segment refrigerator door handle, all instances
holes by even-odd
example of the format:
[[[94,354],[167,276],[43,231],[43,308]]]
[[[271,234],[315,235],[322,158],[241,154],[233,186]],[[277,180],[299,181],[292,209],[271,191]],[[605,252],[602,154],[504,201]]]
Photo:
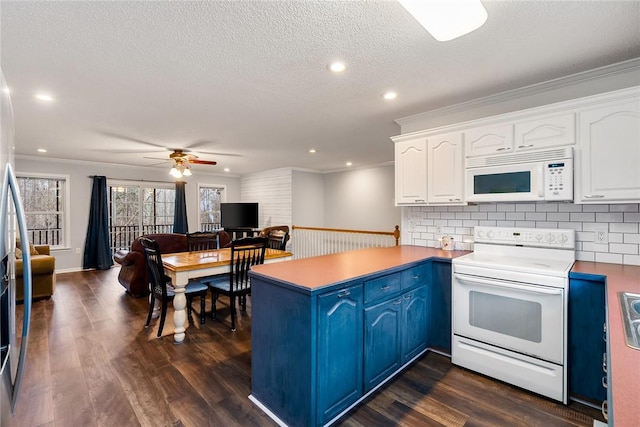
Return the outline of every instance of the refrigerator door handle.
[[[17,182],[11,164],[7,163],[6,167],[0,204],[0,237],[4,238],[7,226],[8,204],[8,194],[10,193],[15,207],[17,223],[20,236],[23,266],[24,302],[22,335],[15,380],[13,385],[13,389],[11,395],[11,401],[12,411],[15,412],[15,408],[21,385],[26,363],[26,357],[32,305],[32,278],[31,259],[26,220]]]

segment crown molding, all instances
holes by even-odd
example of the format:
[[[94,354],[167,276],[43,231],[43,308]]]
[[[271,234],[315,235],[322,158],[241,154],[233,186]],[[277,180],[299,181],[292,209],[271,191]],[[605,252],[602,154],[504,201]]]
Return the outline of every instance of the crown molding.
[[[475,109],[479,107],[530,96],[568,87],[581,83],[587,82],[602,78],[631,73],[640,73],[640,58],[635,58],[629,60],[562,77],[539,83],[482,97],[440,108],[397,119],[394,121],[401,126],[405,126],[417,121],[421,121],[463,112]]]

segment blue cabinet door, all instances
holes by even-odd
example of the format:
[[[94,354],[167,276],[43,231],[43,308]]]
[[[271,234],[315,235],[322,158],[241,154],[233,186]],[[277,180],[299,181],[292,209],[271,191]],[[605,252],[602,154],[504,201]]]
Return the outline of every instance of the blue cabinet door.
[[[326,423],[359,398],[362,394],[363,358],[362,354],[363,342],[363,291],[361,284],[318,296],[317,370],[318,386],[317,390],[318,418],[318,426]]]
[[[366,308],[364,316],[365,334],[364,359],[364,370],[365,392],[370,390],[400,367],[400,338],[401,316],[402,297],[398,296],[382,303]]]
[[[429,323],[429,347],[443,352],[447,354],[451,354],[451,346],[452,304],[452,291],[451,262],[442,262],[433,260],[432,262],[432,279],[429,287],[430,291],[430,305],[431,309]]]
[[[406,363],[422,351],[427,348],[428,338],[428,325],[429,305],[428,290],[427,286],[423,286],[404,295],[403,294],[401,329],[401,364]]]
[[[598,404],[606,399],[606,390],[602,385],[602,378],[605,374],[602,369],[603,359],[603,354],[606,350],[606,344],[604,340],[605,306],[605,294],[606,290],[604,279],[590,280],[586,278],[575,278],[570,275],[568,318],[568,379],[569,396],[590,401]]]

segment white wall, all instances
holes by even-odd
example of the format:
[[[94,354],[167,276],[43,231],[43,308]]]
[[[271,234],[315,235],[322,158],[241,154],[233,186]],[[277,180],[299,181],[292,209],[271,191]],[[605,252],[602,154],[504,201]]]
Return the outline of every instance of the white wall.
[[[71,203],[70,222],[71,226],[70,247],[66,249],[55,250],[53,254],[56,258],[56,272],[80,270],[82,266],[82,261],[87,228],[92,184],[91,175],[103,175],[109,178],[121,180],[137,180],[173,182],[166,169],[124,166],[104,163],[64,161],[49,159],[42,159],[16,156],[16,171],[20,173],[48,173],[60,175],[68,175],[70,179],[70,191]],[[187,213],[190,231],[196,231],[198,227],[198,197],[197,190],[198,184],[222,185],[226,187],[228,200],[238,200],[240,192],[240,178],[232,177],[201,172],[196,168],[192,176],[186,178],[186,191]],[[80,248],[80,254],[76,254],[76,248]]]
[[[259,228],[277,225],[292,225],[292,170],[287,168],[267,171],[243,176],[241,180],[240,202],[259,202]]]
[[[401,215],[401,209],[395,206],[394,199],[395,189],[393,164],[375,167],[326,174],[324,178],[325,220],[325,227],[381,231],[393,231],[395,225],[400,225]]]
[[[311,227],[324,227],[324,212],[325,208],[324,191],[324,175],[318,173],[293,170],[292,181],[293,188],[292,207],[292,225]]]

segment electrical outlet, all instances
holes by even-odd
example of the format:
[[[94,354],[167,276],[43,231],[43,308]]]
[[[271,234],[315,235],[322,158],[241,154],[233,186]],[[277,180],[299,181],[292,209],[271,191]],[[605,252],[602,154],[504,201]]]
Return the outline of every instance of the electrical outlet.
[[[606,225],[600,225],[596,226],[594,230],[595,234],[594,243],[599,244],[608,244],[608,225],[604,224]]]

